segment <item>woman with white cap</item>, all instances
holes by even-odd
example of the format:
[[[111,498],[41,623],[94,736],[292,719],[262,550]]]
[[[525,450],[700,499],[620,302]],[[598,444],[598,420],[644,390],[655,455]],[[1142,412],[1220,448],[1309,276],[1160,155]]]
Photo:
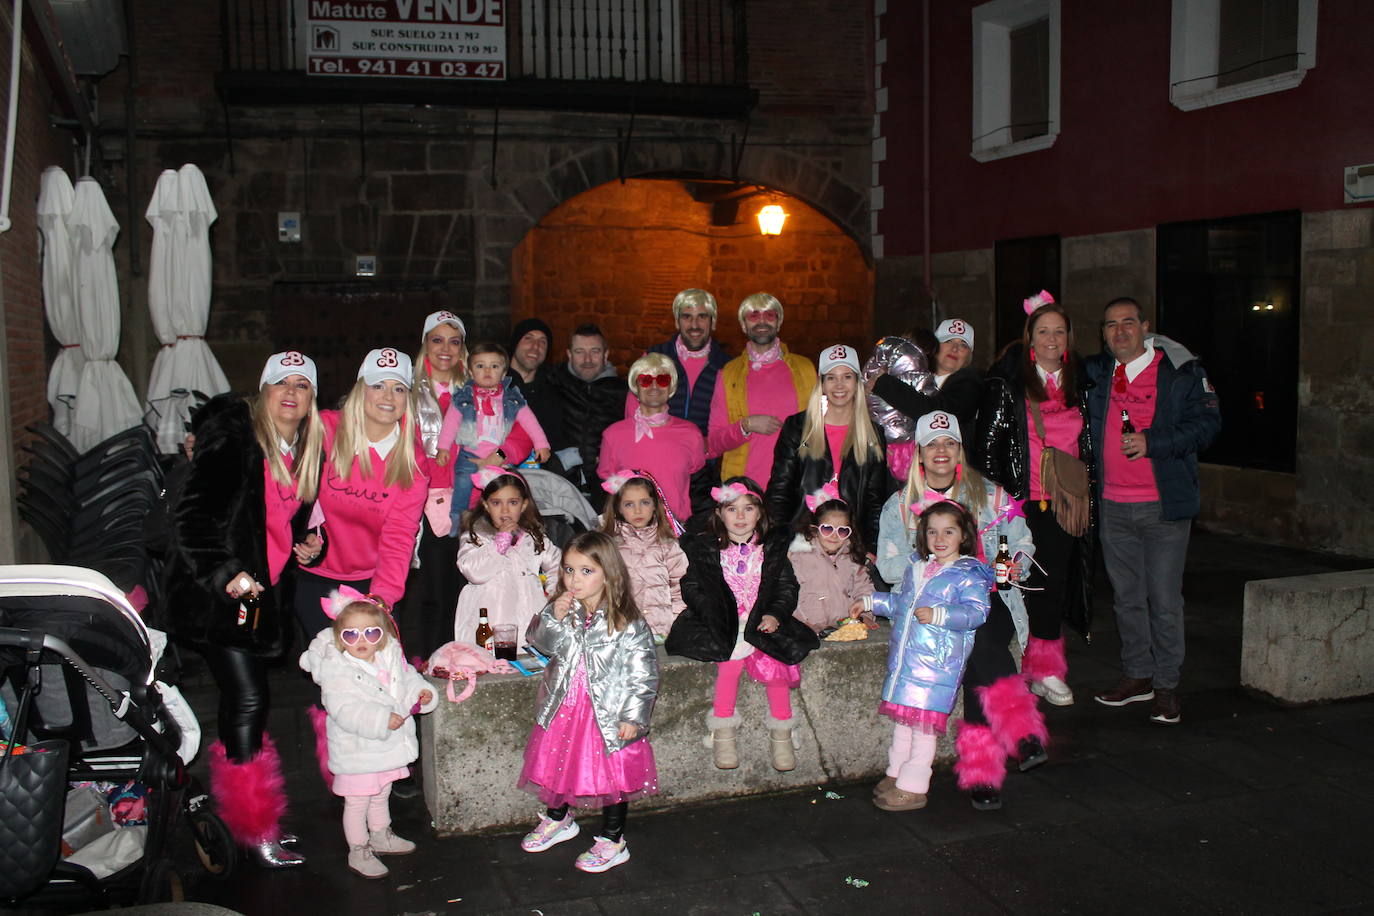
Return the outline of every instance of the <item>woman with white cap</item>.
[[[1001,808],[1000,792],[1009,757],[1024,771],[1045,762],[1048,733],[1035,699],[1018,673],[1009,646],[1014,636],[1024,635],[1026,612],[1019,588],[993,591],[988,618],[977,630],[963,676],[963,714],[955,744],[959,756],[955,765],[958,787],[966,792],[975,810]],[[1019,501],[981,475],[966,462],[960,421],[952,413],[937,411],[920,417],[916,426],[917,453],[910,467],[905,485],[883,506],[876,560],[879,573],[889,582],[900,582],[912,552],[918,517],[926,506],[946,499],[958,502],[973,514],[978,531],[977,558],[990,563],[996,556],[1000,539],[1005,538],[1015,559],[1009,571],[1009,581],[1014,586],[1024,568],[1021,561],[1032,557],[1036,550]]]
[[[357,380],[339,411],[322,411],[327,459],[318,504],[329,549],[319,566],[300,577],[296,597],[296,613],[308,637],[331,625],[319,602],[344,583],[370,596],[388,611],[403,595],[428,486],[415,430],[415,413],[411,409],[412,359],[394,348],[372,349],[359,368]]]
[[[819,358],[820,384],[812,389],[805,410],[786,418],[778,435],[766,497],[770,520],[775,526],[792,527],[807,510],[805,498],[835,480],[840,498],[849,505],[851,524],[867,546],[876,542],[879,512],[894,483],[884,460],[884,439],[861,401],[860,363],[855,349],[839,344],[823,349]]]
[[[982,372],[972,367],[975,334],[971,324],[960,317],[941,321],[935,332],[938,348],[933,356],[932,365],[937,391],[932,394],[924,394],[884,372],[870,380],[869,392],[914,419],[936,410],[952,413],[971,434],[982,395],[983,385]]]
[[[198,413],[196,449],[175,511],[173,543],[165,578],[168,590],[152,621],[204,656],[220,694],[217,722],[218,738],[209,748],[211,789],[220,816],[237,842],[263,867],[282,868],[303,865],[304,857],[282,845],[295,842],[279,825],[285,804],[280,757],[265,730],[269,704],[265,660],[280,654],[289,642],[291,566],[319,561],[323,545],[318,535],[306,534],[321,476],[322,424],[316,405],[317,372],[313,360],[296,351],[287,351],[270,356],[261,374],[258,395],[246,401],[225,394],[212,400]]]

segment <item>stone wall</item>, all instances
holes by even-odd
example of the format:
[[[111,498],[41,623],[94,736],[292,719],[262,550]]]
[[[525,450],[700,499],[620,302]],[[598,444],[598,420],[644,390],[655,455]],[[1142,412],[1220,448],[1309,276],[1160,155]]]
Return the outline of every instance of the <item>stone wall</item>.
[[[935,253],[932,257],[932,286],[937,308],[932,319],[930,300],[924,289],[924,259],[920,256],[883,258],[875,264],[875,331],[878,335],[900,333],[916,326],[932,327],[941,320],[952,317],[963,317],[975,327],[975,344],[991,339],[989,332],[993,325],[994,266],[992,249],[976,249],[967,251]],[[987,346],[975,346],[974,365],[982,367],[989,365],[994,354]]]

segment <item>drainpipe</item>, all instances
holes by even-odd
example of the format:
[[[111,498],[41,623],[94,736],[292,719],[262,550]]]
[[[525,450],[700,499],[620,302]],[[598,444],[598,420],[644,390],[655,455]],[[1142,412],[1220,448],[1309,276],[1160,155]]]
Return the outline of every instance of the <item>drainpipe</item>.
[[[931,247],[930,160],[931,141],[930,136],[930,48],[929,33],[930,27],[929,0],[922,0],[922,27],[923,47],[922,51],[923,73],[922,83],[923,91],[922,109],[923,113],[923,138],[922,151],[923,173],[922,198],[923,230],[923,273],[924,288],[930,302],[932,328],[939,324],[932,284]]]
[[[2,188],[0,192],[0,233],[9,231],[12,225],[9,217],[17,114],[18,115],[20,67],[22,51],[22,18],[23,0],[15,0],[12,24],[12,41],[7,124],[3,168]]]

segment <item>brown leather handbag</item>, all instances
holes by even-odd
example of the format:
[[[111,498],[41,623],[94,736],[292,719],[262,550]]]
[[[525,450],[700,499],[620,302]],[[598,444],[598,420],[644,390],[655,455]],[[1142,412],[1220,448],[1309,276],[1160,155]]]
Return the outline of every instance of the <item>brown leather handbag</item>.
[[[1059,449],[1044,444],[1041,455],[1040,476],[1042,490],[1052,501],[1057,521],[1064,531],[1074,537],[1082,537],[1088,530],[1090,511],[1088,468],[1083,461]],[[1042,443],[1047,440],[1039,404],[1028,399],[1029,409],[1034,422],[1035,430]]]

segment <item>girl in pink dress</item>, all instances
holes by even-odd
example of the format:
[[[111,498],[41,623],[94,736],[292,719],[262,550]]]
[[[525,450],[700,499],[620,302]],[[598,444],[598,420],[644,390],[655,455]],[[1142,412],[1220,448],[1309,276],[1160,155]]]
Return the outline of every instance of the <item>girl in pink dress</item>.
[[[646,471],[624,468],[611,472],[601,487],[610,495],[603,513],[601,530],[614,538],[629,573],[631,591],[637,605],[651,628],[656,643],[662,643],[676,618],[685,607],[681,591],[681,581],[687,569],[687,560],[677,539],[683,529],[667,505],[662,492],[654,478]]]
[[[535,724],[530,736],[517,786],[538,796],[548,808],[538,824],[520,843],[525,852],[540,852],[576,836],[580,830],[568,807],[602,807],[603,825],[591,848],[577,857],[575,868],[599,874],[630,859],[623,833],[629,800],[657,793],[657,770],[647,736],[660,677],[653,637],[630,592],[628,572],[611,537],[595,530],[574,536],[565,547],[561,580],[553,599],[530,624],[525,637],[530,645],[550,658],[538,693]]]

